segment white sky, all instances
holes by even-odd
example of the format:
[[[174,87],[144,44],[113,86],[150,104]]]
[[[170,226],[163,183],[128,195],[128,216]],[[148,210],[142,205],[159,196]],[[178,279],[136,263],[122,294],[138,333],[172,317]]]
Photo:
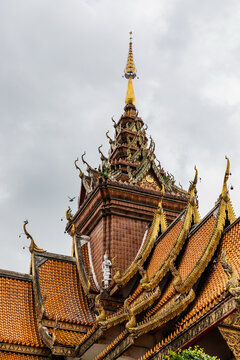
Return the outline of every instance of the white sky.
[[[64,232],[65,221],[60,222],[69,203],[67,196],[78,196],[80,182],[72,161],[86,150],[86,158],[94,168],[100,163],[97,147],[102,143],[106,154],[109,147],[104,133],[109,129],[113,137],[112,115],[117,122],[123,111],[127,82],[122,76],[128,52],[129,31],[133,30],[133,51],[139,79],[134,81],[136,104],[139,114],[148,125],[148,135],[152,135],[156,143],[156,154],[165,170],[174,174],[176,182],[187,188],[194,174],[193,167],[197,165],[202,182],[198,184],[200,211],[202,217],[212,208],[221,190],[226,163],[225,154],[230,157],[232,176],[229,183],[233,184],[234,190],[230,193],[236,213],[240,215],[240,149],[239,145],[240,125],[240,0],[132,0],[90,0],[86,1],[76,0],[0,0],[0,213],[1,217],[0,238],[1,244],[0,267],[28,273],[30,258],[28,250],[22,247],[29,244],[25,236],[19,237],[24,219],[29,219],[29,230],[38,245],[52,252],[70,254],[72,241]],[[76,200],[72,207],[75,212],[77,204]]]

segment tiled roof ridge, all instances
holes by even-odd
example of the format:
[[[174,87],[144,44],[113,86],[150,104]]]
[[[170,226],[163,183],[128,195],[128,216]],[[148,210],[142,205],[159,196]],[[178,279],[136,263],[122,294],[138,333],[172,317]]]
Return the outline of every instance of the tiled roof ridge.
[[[171,223],[166,229],[165,231],[160,234],[155,243],[156,246],[162,238],[166,236],[166,235],[175,225],[180,219],[184,217],[187,210],[187,206],[186,208],[182,210],[179,214]]]
[[[218,208],[220,206],[219,202],[218,204],[214,205],[214,207],[201,219],[199,223],[195,224],[195,226],[193,226],[189,233],[189,237],[193,235],[196,231],[198,231],[199,228],[204,225],[204,224],[214,213]],[[214,216],[216,217],[215,214]]]
[[[227,217],[231,224],[234,220],[235,222],[232,206],[230,200],[226,201],[222,198],[219,205],[216,221],[210,238],[208,242],[207,247],[195,266],[187,277],[183,282],[183,286],[185,290],[189,290],[196,282],[200,277],[207,266],[211,260],[216,250],[222,235],[224,227]],[[228,212],[232,211],[232,214],[226,214],[226,209]],[[214,212],[211,213],[214,214]]]
[[[237,217],[235,221],[234,221],[223,230],[223,235],[224,235],[229,231],[233,228],[231,227],[234,227],[240,220],[240,215],[238,218]]]
[[[7,277],[19,280],[28,281],[32,281],[32,275],[24,273],[21,273],[13,271],[2,269],[0,269],[0,277]]]
[[[71,256],[60,254],[48,252],[41,253],[35,252],[35,255],[38,256],[45,257],[49,259],[61,261],[68,262],[75,264],[76,262],[75,258],[72,256]]]
[[[188,236],[192,223],[192,218],[193,216],[194,222],[198,222],[200,218],[199,215],[197,206],[194,202],[193,206],[190,199],[187,207],[182,214],[182,216],[179,215],[175,221],[174,225],[176,225],[183,216],[182,224],[181,228],[175,241],[164,262],[158,268],[155,272],[155,274],[150,278],[146,284],[142,284],[143,288],[147,289],[151,288],[152,289],[159,284],[159,283],[163,278],[169,270],[171,263],[175,260],[182,248]],[[166,231],[159,240],[156,245],[159,244],[160,240],[163,240],[167,233]],[[151,259],[150,261],[149,265],[151,263]]]

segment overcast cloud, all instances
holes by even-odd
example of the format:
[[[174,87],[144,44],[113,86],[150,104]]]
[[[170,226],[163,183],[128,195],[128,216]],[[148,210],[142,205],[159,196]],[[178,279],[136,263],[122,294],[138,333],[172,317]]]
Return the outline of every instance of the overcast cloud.
[[[52,252],[71,254],[71,238],[64,233],[65,221],[61,221],[69,204],[67,196],[79,196],[80,181],[72,162],[86,150],[86,159],[96,168],[99,163],[98,145],[104,144],[105,154],[109,148],[105,133],[109,128],[113,137],[112,115],[117,121],[123,111],[127,82],[122,77],[128,51],[129,30],[133,30],[133,49],[139,80],[134,81],[136,104],[139,114],[148,125],[148,134],[152,134],[156,144],[156,154],[165,170],[174,174],[176,181],[187,188],[194,173],[193,168],[196,163],[202,181],[198,184],[200,211],[202,217],[212,208],[221,190],[226,163],[225,154],[230,157],[232,176],[230,180],[234,187],[231,195],[236,214],[240,216],[240,149],[239,145],[240,123],[240,0],[152,0],[144,1],[108,0],[90,1],[72,0],[0,0],[0,213],[1,217],[0,238],[1,244],[0,267],[28,273],[30,258],[28,250],[22,248],[29,245],[25,236],[19,237],[24,219],[29,219],[28,229],[39,246]],[[76,200],[71,208],[76,211]]]

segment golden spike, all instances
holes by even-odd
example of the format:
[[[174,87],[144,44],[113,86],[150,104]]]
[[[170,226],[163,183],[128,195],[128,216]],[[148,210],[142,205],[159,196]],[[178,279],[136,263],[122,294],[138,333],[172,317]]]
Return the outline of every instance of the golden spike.
[[[130,75],[128,82],[128,86],[126,95],[125,102],[126,105],[129,104],[135,105],[135,98],[133,86],[132,81],[132,79]]]
[[[131,78],[130,77],[134,79],[136,76],[136,70],[133,57],[132,44],[132,32],[130,32],[130,36],[129,49],[128,57],[126,67],[124,73],[126,74],[124,74],[127,79]]]
[[[28,220],[25,220],[24,223],[23,227],[24,231],[25,235],[26,233],[27,239],[30,239],[31,241],[29,248],[29,250],[32,254],[35,251],[40,252],[44,252],[47,250],[44,250],[38,247],[35,243],[32,236],[29,234],[26,228],[27,223],[28,225]]]
[[[77,158],[74,162],[76,169],[79,170],[79,177],[82,178],[83,178],[83,173],[79,166],[78,167],[77,163],[79,159]]]
[[[135,98],[132,81],[136,76],[136,70],[133,57],[132,46],[132,32],[130,32],[130,36],[129,49],[128,57],[126,67],[124,73],[125,78],[129,79],[128,80],[128,85],[126,97],[125,102],[126,104],[130,104],[135,105]]]
[[[230,170],[230,162],[228,157],[226,155],[225,158],[227,161],[226,169],[224,178],[222,192],[222,196],[223,200],[227,201],[226,202],[230,200],[230,199],[227,186],[227,182],[230,175],[231,175]]]
[[[190,184],[189,188],[188,193],[190,196],[190,197],[189,201],[191,205],[194,205],[196,201],[195,200],[195,196],[196,186],[198,179],[198,171],[196,167],[196,165],[194,168],[195,172],[195,176],[193,182],[190,182]]]

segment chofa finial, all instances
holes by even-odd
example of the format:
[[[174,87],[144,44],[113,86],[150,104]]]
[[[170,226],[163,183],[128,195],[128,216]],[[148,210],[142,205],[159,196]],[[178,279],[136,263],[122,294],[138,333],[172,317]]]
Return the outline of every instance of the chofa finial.
[[[195,197],[196,187],[198,179],[198,171],[196,166],[196,164],[194,168],[195,172],[194,180],[190,182],[190,184],[188,192],[190,196],[189,202],[190,202],[193,206],[195,202],[196,204]]]
[[[27,223],[28,225],[28,220],[25,220],[24,223],[23,227],[24,231],[24,232],[26,235],[28,237],[26,238],[31,240],[29,248],[29,250],[32,254],[35,251],[40,252],[44,252],[47,250],[44,250],[38,247],[35,243],[32,236],[29,233],[26,228]]]
[[[229,178],[230,174],[231,176],[230,169],[230,162],[228,157],[226,155],[225,158],[227,161],[227,162],[224,178],[222,192],[222,196],[223,200],[227,201],[231,200],[230,199],[227,186],[227,182]]]

